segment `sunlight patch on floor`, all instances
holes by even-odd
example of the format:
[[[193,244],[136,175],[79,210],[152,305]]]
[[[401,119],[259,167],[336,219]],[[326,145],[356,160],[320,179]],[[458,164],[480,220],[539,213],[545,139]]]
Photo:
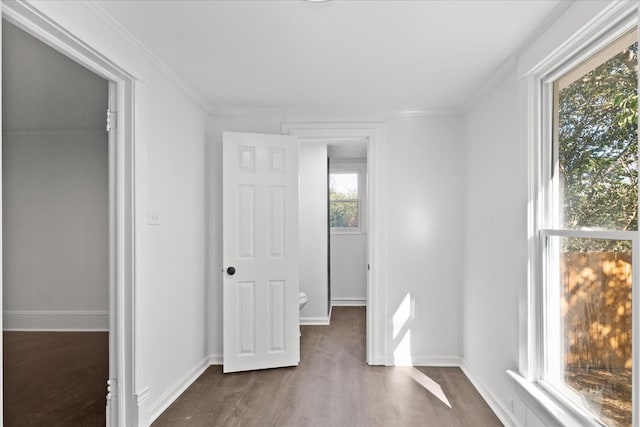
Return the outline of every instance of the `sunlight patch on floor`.
[[[452,407],[441,386],[436,382],[414,367],[398,367],[402,372],[406,374],[419,384],[426,390],[450,408]]]

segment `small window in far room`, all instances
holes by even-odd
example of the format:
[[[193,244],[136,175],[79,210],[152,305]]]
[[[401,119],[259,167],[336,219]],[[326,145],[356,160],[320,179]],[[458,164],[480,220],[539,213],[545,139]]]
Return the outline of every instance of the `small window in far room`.
[[[329,224],[332,229],[355,230],[360,227],[359,184],[358,173],[331,173],[329,176]]]

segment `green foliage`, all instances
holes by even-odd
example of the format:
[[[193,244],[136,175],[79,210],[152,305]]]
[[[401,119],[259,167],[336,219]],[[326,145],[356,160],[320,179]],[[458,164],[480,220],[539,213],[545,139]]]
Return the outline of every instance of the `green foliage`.
[[[329,208],[329,223],[331,228],[337,227],[341,228],[350,227],[358,227],[358,201],[330,201]]]
[[[358,199],[357,188],[348,189],[344,191],[338,191],[335,178],[330,177],[329,194],[329,223],[331,228],[343,228],[358,227]],[[356,181],[357,183],[357,175],[353,173]]]
[[[562,90],[559,95],[558,149],[559,153],[559,170],[562,180],[564,219],[564,226],[571,229],[587,228],[621,230],[638,230],[638,115],[637,42],[627,50],[617,55]],[[628,250],[628,242],[602,243],[600,250]],[[577,246],[570,250],[593,250],[593,244],[589,249]]]

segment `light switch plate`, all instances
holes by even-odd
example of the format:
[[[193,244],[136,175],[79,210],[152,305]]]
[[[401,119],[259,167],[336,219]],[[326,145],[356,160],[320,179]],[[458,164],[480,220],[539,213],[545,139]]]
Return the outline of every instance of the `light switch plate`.
[[[153,211],[148,211],[148,224],[151,225],[160,225],[160,217],[158,213]]]

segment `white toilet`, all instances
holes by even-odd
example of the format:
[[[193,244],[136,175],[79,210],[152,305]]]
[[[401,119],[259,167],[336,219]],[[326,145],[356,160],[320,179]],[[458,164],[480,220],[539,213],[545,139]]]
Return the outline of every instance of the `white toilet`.
[[[301,309],[307,304],[308,300],[306,293],[302,292],[299,292],[299,310],[303,310]]]
[[[299,310],[303,310],[301,309],[307,304],[308,300],[307,294],[303,292],[299,292]],[[301,330],[299,327],[299,334],[301,337]]]

